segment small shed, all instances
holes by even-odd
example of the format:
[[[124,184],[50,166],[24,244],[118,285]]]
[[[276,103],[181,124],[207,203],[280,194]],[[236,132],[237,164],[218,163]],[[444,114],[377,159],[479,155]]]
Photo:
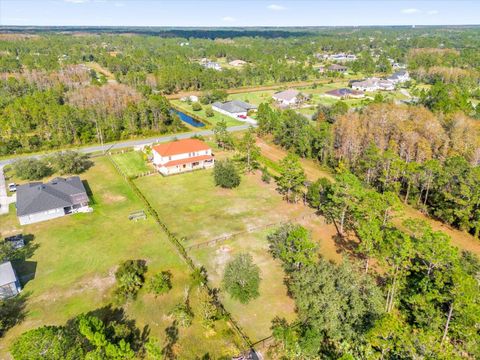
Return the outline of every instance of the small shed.
[[[8,261],[0,264],[0,299],[5,299],[16,296],[20,293],[21,289],[20,283],[10,261]]]

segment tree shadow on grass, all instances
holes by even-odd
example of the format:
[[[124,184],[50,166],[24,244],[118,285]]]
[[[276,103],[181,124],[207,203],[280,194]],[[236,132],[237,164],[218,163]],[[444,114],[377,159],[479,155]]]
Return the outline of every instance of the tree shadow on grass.
[[[177,342],[179,338],[179,332],[178,328],[177,323],[175,320],[172,324],[165,329],[166,337],[166,342],[164,348],[162,349],[162,353],[165,358],[166,359],[170,360],[172,359],[176,359],[175,351],[174,350],[174,346]]]
[[[0,338],[11,328],[16,325],[20,323],[25,319],[26,313],[25,309],[27,300],[30,294],[25,292],[15,297],[4,300],[0,300]]]

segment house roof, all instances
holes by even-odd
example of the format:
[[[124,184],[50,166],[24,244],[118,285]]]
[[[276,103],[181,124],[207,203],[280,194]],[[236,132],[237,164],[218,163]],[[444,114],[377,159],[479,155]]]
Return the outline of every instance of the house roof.
[[[287,90],[275,93],[272,97],[277,100],[287,101],[291,101],[296,97],[298,96],[300,92],[297,90],[293,89],[289,89]]]
[[[200,155],[202,156],[191,157],[183,159],[176,160],[170,161],[163,165],[165,167],[169,167],[179,165],[187,164],[195,162],[213,159],[213,155]]]
[[[58,177],[47,183],[35,182],[17,186],[17,202],[16,200],[17,215],[20,216],[31,214],[74,205],[79,203],[88,202],[88,197],[84,185],[78,176],[66,178]]]
[[[394,80],[399,78],[400,77],[407,75],[409,73],[405,70],[403,69],[398,71],[397,71],[391,75],[392,76],[388,77],[388,79],[392,79]]]
[[[17,281],[17,278],[10,261],[6,261],[8,262],[1,263],[0,266],[0,286],[6,285]]]
[[[350,95],[362,95],[364,94],[360,91],[353,90],[348,88],[340,88],[342,89],[337,89],[329,91],[328,91],[325,93],[333,96],[342,97]]]
[[[200,140],[196,139],[184,139],[166,143],[160,144],[153,147],[153,150],[157,152],[160,156],[168,156],[193,152],[205,150],[210,150],[211,148],[204,142]]]
[[[258,108],[254,105],[238,100],[231,100],[233,101],[222,102],[224,103],[218,102],[216,102],[211,105],[215,107],[216,107],[230,113],[242,113],[253,109],[257,109]]]

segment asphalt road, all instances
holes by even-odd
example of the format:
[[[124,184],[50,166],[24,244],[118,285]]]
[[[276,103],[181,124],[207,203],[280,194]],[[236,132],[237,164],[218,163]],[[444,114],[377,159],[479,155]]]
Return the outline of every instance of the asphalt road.
[[[103,146],[99,145],[92,146],[75,149],[69,149],[85,153],[91,153],[131,147],[144,145],[154,143],[166,142],[178,139],[183,139],[192,137],[196,135],[207,136],[213,135],[213,130],[201,130],[192,132],[176,134],[165,136],[142,139],[129,140],[113,143],[108,143]],[[16,157],[0,160],[0,167],[10,164],[19,158],[25,159],[30,158],[39,158],[46,155],[44,154],[40,155],[36,155]],[[252,126],[251,124],[246,124],[226,128],[229,132],[233,132],[245,130]]]

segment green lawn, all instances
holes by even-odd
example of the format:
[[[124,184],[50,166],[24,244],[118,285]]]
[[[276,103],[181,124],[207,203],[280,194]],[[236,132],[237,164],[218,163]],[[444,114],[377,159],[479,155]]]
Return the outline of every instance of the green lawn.
[[[185,237],[185,245],[191,245],[252,228],[256,226],[274,223],[298,216],[306,211],[304,206],[287,204],[276,191],[274,184],[266,185],[261,182],[259,175],[243,176],[241,184],[238,188],[231,190],[218,188],[214,186],[212,174],[214,170],[203,170],[167,177],[156,175],[140,178],[134,181],[138,187],[156,209],[162,219],[166,221],[169,228],[181,238]]]
[[[232,126],[244,124],[244,123],[233,118],[219,113],[214,110],[214,117],[207,117],[205,113],[205,108],[210,105],[202,105],[202,109],[199,111],[193,111],[191,105],[186,102],[183,102],[179,100],[171,100],[171,102],[174,106],[180,110],[184,110],[188,113],[192,113],[198,116],[200,119],[205,121],[214,126],[219,122],[223,120],[227,122],[227,126]],[[197,130],[200,128],[196,128]]]
[[[20,276],[29,275],[35,277],[24,285],[24,293],[27,297],[25,321],[10,330],[0,342],[0,358],[5,358],[8,347],[14,337],[31,328],[47,324],[61,324],[75,315],[102,307],[112,301],[111,293],[114,285],[114,271],[120,262],[129,259],[146,259],[149,270],[147,276],[162,270],[170,270],[173,275],[173,289],[166,295],[156,298],[141,291],[136,301],[127,303],[125,307],[127,315],[136,321],[136,325],[142,330],[147,325],[150,329],[150,334],[165,342],[165,329],[173,322],[168,314],[175,304],[183,301],[184,291],[189,283],[189,269],[156,223],[150,217],[144,221],[132,222],[128,220],[128,213],[144,208],[142,203],[117,173],[107,158],[95,158],[95,166],[81,176],[88,184],[93,194],[93,213],[79,214],[21,227],[13,212],[0,218],[0,231],[4,236],[18,231],[35,236],[33,242],[39,246],[27,263],[15,264]],[[235,353],[235,344],[224,321],[217,321],[215,331],[207,331],[197,319],[189,329],[181,329],[176,347],[179,358],[193,358],[209,352],[214,358]],[[192,305],[195,314],[197,305],[194,301]]]
[[[138,176],[153,170],[153,168],[149,165],[144,157],[142,152],[138,151],[130,151],[128,152],[115,154],[111,156],[114,160],[126,175],[131,177]]]

